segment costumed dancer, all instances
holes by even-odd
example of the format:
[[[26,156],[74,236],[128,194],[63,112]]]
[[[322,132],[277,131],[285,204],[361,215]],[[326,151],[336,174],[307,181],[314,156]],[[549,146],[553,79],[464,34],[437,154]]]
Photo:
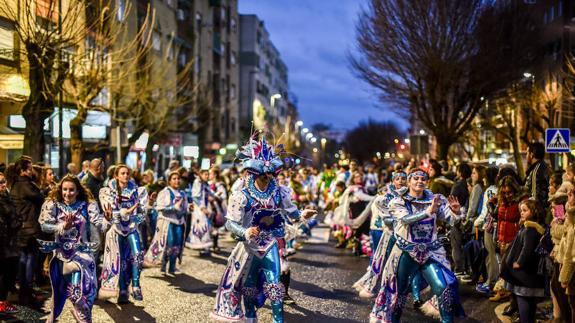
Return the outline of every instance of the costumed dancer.
[[[168,174],[168,186],[158,193],[155,207],[158,212],[158,216],[155,234],[144,260],[146,266],[150,266],[161,265],[161,271],[172,275],[176,273],[176,262],[183,250],[186,219],[186,214],[190,211],[185,192],[179,189],[180,185],[180,174],[175,171]]]
[[[98,243],[89,242],[90,225],[102,230],[103,221],[97,202],[93,200],[92,194],[82,186],[78,178],[72,175],[67,175],[62,180],[50,193],[42,207],[39,222],[43,232],[54,234],[56,241],[47,241],[39,240],[41,251],[54,253],[49,265],[49,272],[52,288],[52,297],[51,312],[47,322],[55,322],[62,312],[67,299],[71,301],[73,305],[72,313],[77,322],[92,322],[92,307],[97,294],[96,264],[94,258],[94,253],[98,247]]]
[[[213,245],[211,234],[212,225],[210,219],[209,220],[210,212],[209,197],[214,195],[210,189],[208,184],[209,172],[205,170],[200,170],[199,175],[194,181],[192,189],[193,209],[191,220],[191,228],[186,246],[194,250],[199,250],[201,256],[210,256],[210,249]]]
[[[334,217],[337,223],[343,230],[346,234],[346,239],[353,238],[349,241],[348,248],[353,248],[354,255],[359,256],[361,253],[361,235],[369,235],[369,230],[370,222],[368,218],[369,212],[364,213],[366,206],[376,197],[367,194],[363,185],[363,176],[358,172],[352,174],[353,185],[348,186],[340,199],[340,203],[334,212]],[[335,247],[342,247],[340,245]]]
[[[130,170],[128,166],[121,164],[115,167],[113,179],[109,181],[107,187],[102,188],[100,192],[100,201],[104,212],[111,215],[111,227],[106,234],[103,267],[101,277],[101,286],[98,297],[102,299],[110,299],[118,296],[117,303],[125,303],[129,302],[128,288],[131,282],[132,298],[139,301],[143,300],[140,284],[140,274],[144,256],[141,246],[140,236],[138,232],[138,225],[145,220],[146,208],[145,202],[140,197],[136,183],[130,177]]]
[[[462,217],[460,205],[456,198],[451,196],[447,199],[441,195],[435,195],[426,188],[428,180],[428,174],[420,169],[414,169],[408,176],[408,192],[402,196],[394,198],[390,203],[390,214],[395,218],[394,234],[396,242],[384,268],[382,279],[382,287],[376,299],[371,315],[371,322],[400,322],[403,307],[407,299],[413,277],[419,272],[430,286],[432,294],[437,297],[439,310],[442,322],[453,322],[454,316],[464,315],[459,299],[457,280],[451,269],[441,242],[437,236],[437,220],[451,223]]]
[[[219,233],[219,229],[225,225],[225,214],[227,207],[227,190],[219,168],[213,167],[209,173],[209,185],[210,189],[213,193],[213,197],[209,198],[210,208],[212,215],[212,220],[213,227],[211,232],[213,244],[213,250],[217,252],[221,251],[218,245]]]
[[[300,217],[307,218],[316,213],[312,209],[300,212],[292,202],[288,190],[278,185],[274,177],[283,168],[283,162],[263,138],[259,141],[253,138],[236,154],[249,172],[244,190],[232,192],[228,205],[226,226],[239,242],[232,252],[218,289],[214,310],[211,315],[213,319],[226,321],[257,322],[256,310],[264,304],[266,298],[271,301],[273,323],[283,322],[283,301],[285,289],[280,282],[280,260],[278,238],[283,238],[285,234],[284,225],[284,216],[297,221]],[[242,299],[245,304],[245,317],[242,308]]]
[[[375,250],[373,256],[365,274],[353,286],[354,289],[358,290],[361,297],[368,298],[374,297],[374,291],[380,278],[383,267],[395,243],[395,238],[393,235],[393,228],[394,220],[389,211],[389,204],[392,199],[405,193],[407,189],[406,187],[407,174],[402,171],[392,173],[392,182],[381,189],[377,197],[367,206],[371,211],[371,228],[370,232],[372,245],[372,250]]]

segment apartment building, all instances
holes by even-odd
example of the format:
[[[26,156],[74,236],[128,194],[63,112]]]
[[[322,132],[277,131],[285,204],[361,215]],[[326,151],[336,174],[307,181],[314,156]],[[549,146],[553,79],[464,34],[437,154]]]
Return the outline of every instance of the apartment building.
[[[285,127],[289,114],[287,66],[282,60],[279,52],[272,42],[263,22],[255,15],[240,15],[240,110],[241,132],[246,136],[254,129],[265,129],[272,132],[276,129],[281,133]]]

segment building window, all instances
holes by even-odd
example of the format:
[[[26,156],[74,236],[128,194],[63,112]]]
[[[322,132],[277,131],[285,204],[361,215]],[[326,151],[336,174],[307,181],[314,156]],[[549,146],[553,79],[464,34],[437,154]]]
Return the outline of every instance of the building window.
[[[185,14],[184,10],[180,9],[178,9],[177,12],[177,17],[178,21],[184,21],[185,19]]]
[[[231,18],[231,19],[230,23],[232,32],[236,33],[237,31],[237,23],[235,18]]]
[[[117,12],[116,13],[116,17],[119,22],[123,22],[125,18],[126,10],[126,5],[125,0],[116,0],[116,4],[117,8],[116,7]]]
[[[152,37],[152,45],[153,49],[157,51],[161,51],[161,35],[158,31],[154,31]]]
[[[187,58],[186,53],[182,53],[184,52],[180,53],[178,59],[178,63],[180,67],[184,67],[187,63]]]
[[[230,59],[232,67],[233,66],[235,66],[237,62],[237,58],[236,57],[237,53],[235,51],[231,51],[231,55]]]
[[[562,17],[563,15],[563,0],[559,0],[558,5],[557,15],[558,17]]]
[[[0,19],[0,59],[13,60],[15,59],[15,33],[14,26],[11,24]]]
[[[552,5],[549,10],[549,21],[550,23],[554,21],[555,17],[555,7],[556,6]]]
[[[198,32],[201,30],[202,24],[202,15],[200,13],[196,13],[196,18],[195,16],[196,22],[196,28]]]
[[[232,84],[230,88],[230,97],[231,99],[235,99],[236,97],[236,88],[235,84]]]

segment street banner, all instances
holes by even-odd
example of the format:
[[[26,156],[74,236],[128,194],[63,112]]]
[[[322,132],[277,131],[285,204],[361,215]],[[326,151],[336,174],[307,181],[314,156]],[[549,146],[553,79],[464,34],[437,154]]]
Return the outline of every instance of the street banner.
[[[547,153],[570,153],[570,129],[566,128],[546,128],[545,141],[546,145],[545,145]]]

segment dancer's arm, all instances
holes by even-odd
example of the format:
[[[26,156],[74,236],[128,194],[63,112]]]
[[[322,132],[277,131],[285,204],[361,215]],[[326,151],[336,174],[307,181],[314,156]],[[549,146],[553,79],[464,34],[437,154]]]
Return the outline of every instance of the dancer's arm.
[[[60,234],[65,231],[64,227],[66,222],[59,222],[57,218],[57,209],[55,204],[53,200],[47,199],[42,206],[40,215],[38,221],[40,224],[42,231],[48,233],[56,233]]]

